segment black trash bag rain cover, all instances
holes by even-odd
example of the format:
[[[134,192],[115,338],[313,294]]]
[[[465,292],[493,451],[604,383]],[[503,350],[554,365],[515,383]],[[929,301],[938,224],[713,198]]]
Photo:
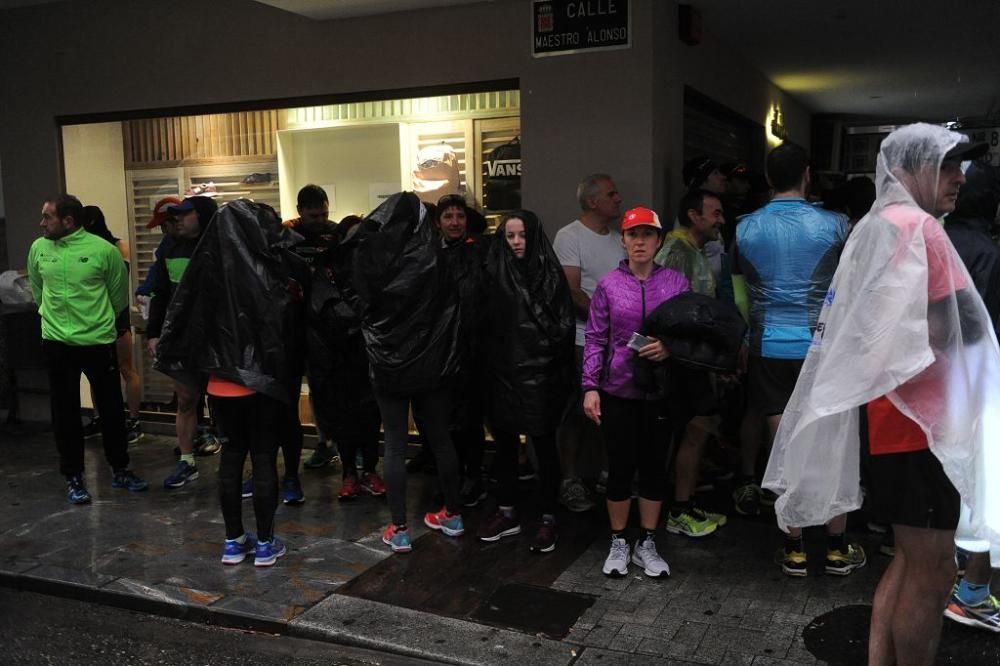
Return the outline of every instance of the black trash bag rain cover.
[[[656,308],[646,319],[643,332],[660,337],[670,352],[673,361],[690,367],[725,373],[734,373],[737,369],[740,349],[744,339],[746,325],[735,306],[729,302],[692,292],[686,292],[673,297]]]
[[[440,242],[429,215],[415,194],[403,192],[391,196],[364,219],[358,232],[358,244],[353,261],[353,282],[357,296],[356,308],[360,317],[374,385],[378,391],[398,395],[407,395],[444,386],[461,371],[466,349],[457,340],[461,331],[458,288],[448,280],[439,258]]]
[[[273,208],[241,198],[221,208],[204,231],[168,307],[154,368],[182,382],[200,387],[210,374],[249,388],[287,404],[297,404],[304,361],[304,304],[310,276],[305,262],[288,249],[302,238],[283,226]]]

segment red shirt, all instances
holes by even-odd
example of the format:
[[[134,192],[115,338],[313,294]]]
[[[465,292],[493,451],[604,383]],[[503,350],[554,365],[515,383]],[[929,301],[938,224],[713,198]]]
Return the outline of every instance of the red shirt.
[[[928,282],[928,303],[934,303],[947,297],[955,291],[968,287],[964,275],[946,233],[938,222],[922,211],[912,206],[887,206],[882,215],[892,223],[900,227],[919,225],[924,237],[927,256]],[[875,455],[893,454],[920,451],[929,448],[927,437],[918,424],[898,410],[885,396],[868,403],[867,407],[870,454]],[[933,379],[941,369],[933,364],[910,382],[918,381],[925,386],[929,405],[933,404],[940,393],[941,382]]]

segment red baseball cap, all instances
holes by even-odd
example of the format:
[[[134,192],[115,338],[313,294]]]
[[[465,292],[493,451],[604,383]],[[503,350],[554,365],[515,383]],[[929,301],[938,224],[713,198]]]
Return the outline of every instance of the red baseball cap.
[[[147,229],[151,229],[160,225],[165,221],[174,217],[168,210],[169,207],[181,204],[183,200],[181,198],[173,196],[169,196],[161,199],[156,203],[153,210],[154,214],[150,221],[146,225]]]
[[[629,210],[624,215],[621,227],[622,231],[632,228],[642,226],[649,226],[662,231],[662,227],[657,214],[653,210],[643,207],[637,207]]]

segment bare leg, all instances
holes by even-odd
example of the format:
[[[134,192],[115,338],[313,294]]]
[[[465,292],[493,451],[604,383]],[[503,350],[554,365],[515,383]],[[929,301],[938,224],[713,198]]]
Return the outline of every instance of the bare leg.
[[[135,419],[139,418],[141,387],[139,375],[134,364],[132,351],[133,339],[133,334],[129,331],[116,340],[116,349],[119,363],[120,373],[125,384],[126,394],[126,403],[128,407],[130,418]]]
[[[944,611],[952,589],[956,573],[953,556],[954,548],[954,531],[903,526],[894,524],[897,557],[903,552],[905,569],[901,573],[894,607],[883,609],[891,614],[892,648],[899,664],[918,666],[934,664],[941,631]]]
[[[676,502],[687,502],[693,494],[697,481],[698,470],[703,450],[709,434],[697,426],[693,422],[689,422],[685,429],[676,457],[676,471],[675,498]]]
[[[741,472],[745,477],[755,478],[758,459],[762,442],[762,426],[763,418],[754,408],[748,407],[745,412],[741,423],[740,430]]]
[[[891,666],[897,662],[892,635],[892,617],[897,604],[900,589],[904,583],[904,578],[906,567],[906,552],[897,546],[895,556],[883,575],[874,594],[868,653],[869,666]]]
[[[606,500],[610,523],[611,531],[618,533],[622,532],[626,529],[631,505],[631,499],[620,501]]]
[[[662,501],[657,501],[645,499],[640,497],[639,500],[640,526],[645,530],[656,531],[662,507]]]
[[[966,565],[964,578],[968,583],[976,585],[989,585],[992,573],[990,555],[989,551],[986,552],[975,552],[969,553],[968,559]]]
[[[194,389],[178,382],[174,382],[177,399],[176,429],[178,445],[183,455],[193,454],[194,437],[197,430],[198,418],[197,410],[199,393]]]

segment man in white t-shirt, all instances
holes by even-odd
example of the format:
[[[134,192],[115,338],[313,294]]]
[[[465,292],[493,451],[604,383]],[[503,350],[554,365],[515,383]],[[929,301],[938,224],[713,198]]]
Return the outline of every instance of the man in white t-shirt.
[[[581,371],[584,338],[591,297],[599,280],[606,274],[615,269],[626,256],[619,231],[611,227],[621,215],[621,198],[611,177],[605,174],[592,174],[581,181],[577,189],[577,197],[582,211],[579,218],[558,231],[555,238],[554,248],[567,277],[576,314],[576,354],[578,379]],[[595,505],[588,497],[577,470],[577,462],[582,453],[599,459],[603,452],[599,429],[578,409],[567,418],[559,433],[563,481],[559,500],[571,511],[587,511]]]

